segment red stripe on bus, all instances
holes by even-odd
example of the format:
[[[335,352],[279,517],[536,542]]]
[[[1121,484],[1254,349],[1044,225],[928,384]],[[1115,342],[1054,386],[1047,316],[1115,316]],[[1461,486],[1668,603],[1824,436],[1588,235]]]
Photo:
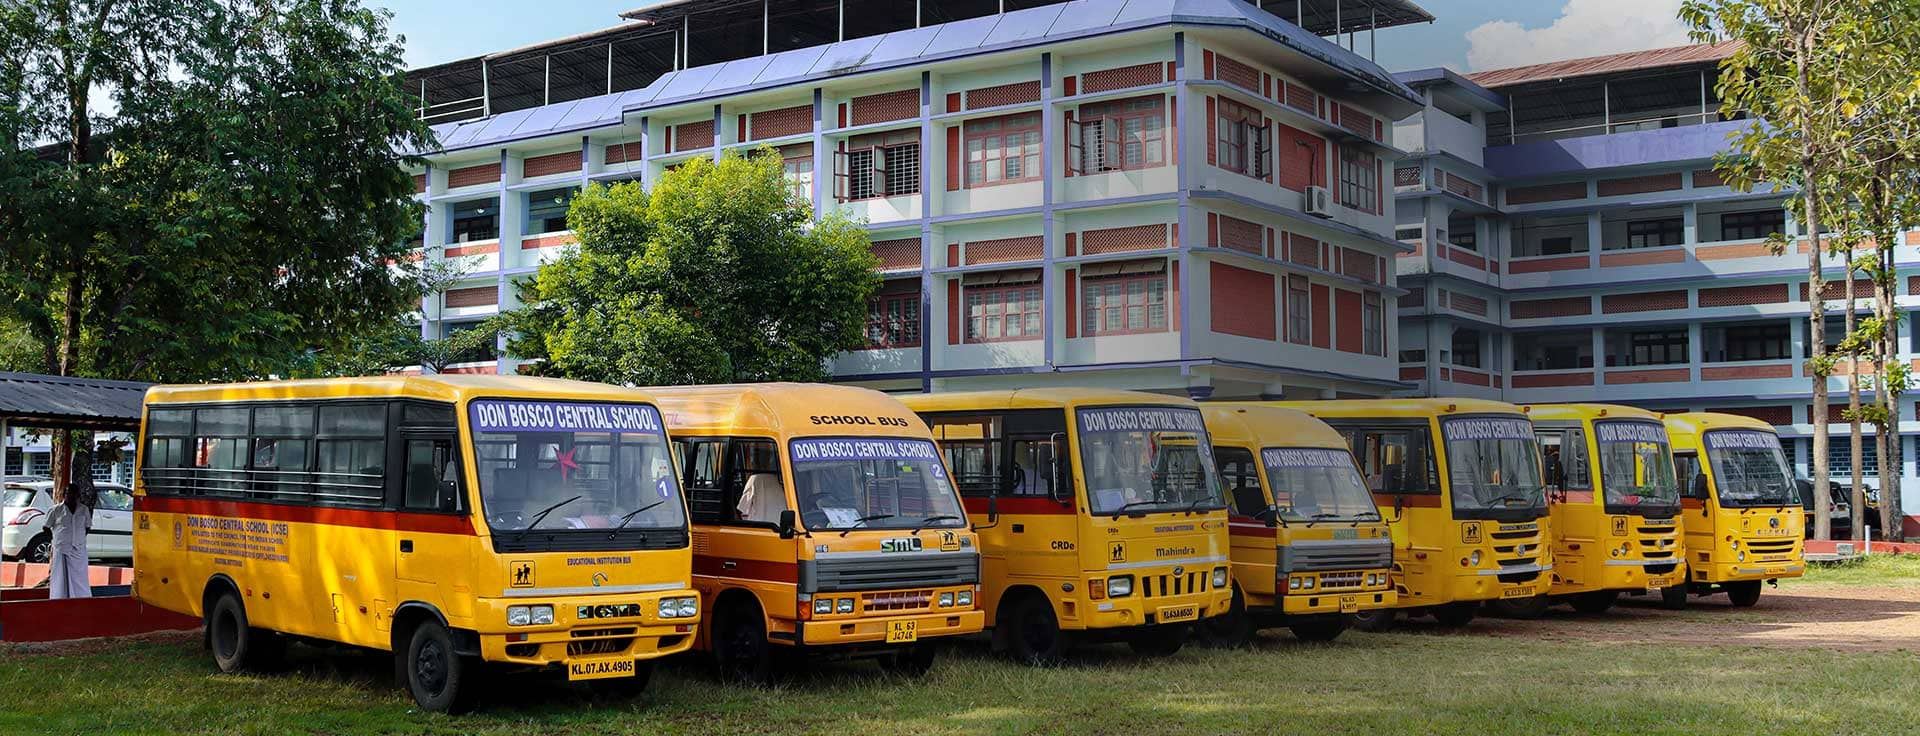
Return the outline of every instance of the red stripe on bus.
[[[1377,492],[1373,494],[1375,504],[1383,508],[1394,508],[1397,499],[1405,499],[1399,504],[1406,508],[1441,508],[1440,496],[1436,494],[1409,494],[1399,495]]]
[[[1002,497],[997,500],[997,512],[1004,515],[1072,515],[1075,510],[1071,504],[1064,504],[1045,497]],[[970,497],[963,499],[966,511],[970,514],[985,516],[988,512],[988,498]]]
[[[1688,510],[1697,510],[1703,508],[1704,504],[1704,500],[1699,498],[1693,498],[1683,497],[1681,500],[1681,508]]]
[[[282,505],[225,499],[140,496],[135,498],[135,510],[160,513],[181,513],[422,533],[469,535],[476,534],[471,520],[465,516],[329,507]]]
[[[757,560],[727,557],[721,555],[695,554],[692,559],[692,573],[697,576],[736,578],[792,584],[798,583],[798,565],[793,562]],[[729,562],[734,567],[726,567]]]
[[[1277,538],[1277,528],[1268,526],[1265,522],[1252,520],[1248,517],[1234,517],[1230,524],[1230,535],[1269,538]]]

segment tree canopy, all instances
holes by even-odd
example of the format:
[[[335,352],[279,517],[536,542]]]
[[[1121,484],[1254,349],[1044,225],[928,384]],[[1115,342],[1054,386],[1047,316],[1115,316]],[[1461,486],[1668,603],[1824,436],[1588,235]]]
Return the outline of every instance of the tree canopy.
[[[717,163],[696,158],[665,174],[649,190],[632,183],[590,187],[574,199],[567,218],[579,241],[578,249],[546,265],[520,286],[524,308],[502,314],[498,323],[516,337],[508,344],[511,355],[542,360],[530,369],[542,374],[614,383],[645,385],[826,379],[825,360],[836,353],[862,346],[869,299],[880,282],[865,229],[835,214],[816,221],[806,203],[794,197],[778,156],[765,149],[748,156],[728,154]]]

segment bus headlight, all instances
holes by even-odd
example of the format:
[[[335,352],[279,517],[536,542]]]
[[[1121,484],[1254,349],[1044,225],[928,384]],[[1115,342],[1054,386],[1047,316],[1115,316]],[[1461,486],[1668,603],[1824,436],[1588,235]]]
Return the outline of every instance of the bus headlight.
[[[1134,578],[1130,575],[1110,576],[1106,581],[1109,596],[1117,598],[1129,596]]]
[[[1310,577],[1303,580],[1302,587],[1306,590],[1313,590],[1315,586],[1315,579]]]
[[[1747,559],[1747,555],[1744,551],[1740,551],[1737,556],[1737,562],[1743,562]]]
[[[833,600],[830,598],[816,598],[813,603],[813,612],[816,614],[831,614],[833,606]]]
[[[507,622],[509,626],[525,626],[531,624],[531,616],[530,607],[526,606],[510,606],[507,610]]]
[[[842,614],[852,613],[854,609],[854,600],[851,598],[839,598],[836,604],[836,612]]]
[[[940,593],[938,600],[938,606],[944,608],[953,606],[954,600],[954,594],[950,592]]]
[[[955,600],[956,605],[961,606],[971,606],[973,602],[973,594],[971,590],[964,590],[956,593]]]
[[[1482,560],[1482,555],[1480,550],[1473,550],[1468,558],[1469,566],[1479,566]]]
[[[536,605],[531,607],[531,621],[532,625],[550,625],[554,623],[554,611],[552,605]]]
[[[698,597],[685,597],[679,599],[678,608],[678,613],[681,618],[689,618],[697,616],[698,612]]]
[[[1213,570],[1211,580],[1213,588],[1218,589],[1226,588],[1228,584],[1228,569],[1225,567],[1218,567]]]
[[[1302,587],[1302,579],[1297,577],[1288,577],[1288,590],[1300,590]]]
[[[1739,544],[1738,540],[1729,540],[1729,546],[1730,550],[1734,551],[1738,551],[1739,548]]]

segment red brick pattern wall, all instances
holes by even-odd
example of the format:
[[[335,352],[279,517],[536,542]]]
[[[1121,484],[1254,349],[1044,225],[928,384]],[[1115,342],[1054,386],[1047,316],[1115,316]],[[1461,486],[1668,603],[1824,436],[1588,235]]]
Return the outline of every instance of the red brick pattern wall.
[[[1697,188],[1720,186],[1724,184],[1724,179],[1718,172],[1712,169],[1701,169],[1692,172],[1693,186]]]
[[[1668,291],[1625,294],[1611,294],[1602,296],[1602,312],[1609,314],[1680,309],[1687,309],[1687,290],[1672,290]]]
[[[636,141],[623,144],[606,145],[604,153],[605,163],[611,164],[641,161],[644,152],[640,143]]]
[[[1041,95],[1040,82],[1035,80],[974,89],[965,92],[965,107],[969,110],[1039,101]]]
[[[921,240],[917,238],[901,238],[875,241],[871,242],[871,250],[880,260],[882,270],[893,270],[916,269],[920,267],[921,253]]]
[[[496,304],[498,299],[498,289],[495,285],[481,287],[449,289],[444,293],[445,306],[451,308],[487,306]]]
[[[1515,375],[1511,377],[1512,387],[1517,388],[1536,388],[1574,386],[1588,386],[1593,384],[1593,375],[1590,371],[1576,373],[1532,374]]]
[[[1568,183],[1538,185],[1508,188],[1506,196],[1507,203],[1516,205],[1585,198],[1587,185],[1583,182],[1567,182]]]
[[[1514,300],[1509,303],[1510,316],[1515,319],[1533,319],[1584,315],[1591,314],[1592,307],[1590,297],[1576,297],[1524,300]]]
[[[965,249],[965,265],[973,265],[1042,259],[1042,237],[1038,235],[969,242]]]
[[[1290,233],[1287,237],[1287,260],[1295,264],[1312,268],[1320,268],[1320,242],[1314,239]]]
[[[576,151],[564,152],[527,158],[523,160],[523,177],[530,178],[580,171],[582,165],[581,154]]]
[[[1482,185],[1455,175],[1449,172],[1442,171],[1443,186],[1446,191],[1476,201],[1483,201],[1484,191]]]
[[[453,189],[497,182],[501,179],[500,166],[497,162],[449,170],[448,176],[448,188]]]
[[[1284,82],[1284,103],[1289,106],[1317,116],[1318,102],[1317,94],[1308,88],[1291,82]]]
[[[1600,180],[1597,184],[1597,192],[1599,196],[1613,196],[1675,190],[1682,188],[1681,174],[1677,172],[1633,177]]]
[[[1631,249],[1623,252],[1603,253],[1600,257],[1600,267],[1619,267],[1679,263],[1685,260],[1685,250],[1672,247],[1651,250],[1643,249]]]
[[[1707,288],[1699,289],[1698,303],[1701,308],[1777,303],[1783,303],[1788,301],[1787,285],[1783,284],[1761,284],[1757,285]]]
[[[1750,417],[1774,425],[1788,425],[1794,423],[1794,408],[1789,406],[1741,406],[1737,407],[1717,407],[1709,409],[1710,411]]]
[[[851,102],[851,125],[856,126],[912,118],[918,115],[920,102],[918,89],[908,89],[892,92],[882,93],[853,98]]]
[[[1375,256],[1364,251],[1342,248],[1341,252],[1342,264],[1342,273],[1365,281],[1379,283],[1379,273],[1378,264]]]
[[[1341,127],[1369,139],[1377,139],[1377,130],[1373,116],[1343,104],[1337,104],[1338,118],[1337,124]]]
[[[427,177],[424,173],[412,176],[412,179],[415,193],[425,192],[427,187]]]
[[[1326,158],[1324,140],[1318,136],[1275,121],[1279,162],[1279,183],[1282,187],[1302,193],[1307,186],[1320,184],[1324,181],[1322,172],[1326,171],[1324,162]]]
[[[1404,294],[1399,297],[1398,304],[1399,308],[1419,308],[1424,306],[1425,295],[1425,291],[1424,287],[1416,287],[1410,289]]]
[[[1489,386],[1492,382],[1488,373],[1456,367],[1451,370],[1452,382],[1462,384],[1482,386]]]
[[[1258,255],[1264,255],[1264,227],[1257,223],[1219,214],[1217,218],[1218,227],[1216,244],[1220,247]]]
[[[1822,300],[1839,300],[1847,298],[1846,282],[1842,280],[1830,280],[1823,283],[1822,294]],[[1872,284],[1864,279],[1856,279],[1853,292],[1854,298],[1870,298],[1872,294]],[[1806,282],[1801,282],[1798,287],[1799,301],[1808,301],[1809,286]]]
[[[1090,230],[1080,233],[1079,237],[1081,253],[1088,256],[1132,251],[1164,248],[1169,246],[1168,226],[1161,224],[1146,225]]]
[[[1214,262],[1209,264],[1211,288],[1209,297],[1212,331],[1265,340],[1276,340],[1277,331],[1277,311],[1275,307],[1274,275]]]
[[[1703,366],[1701,370],[1702,380],[1712,381],[1719,380],[1734,380],[1791,378],[1794,373],[1794,366],[1787,364],[1735,366]]]
[[[1142,64],[1090,72],[1079,76],[1080,92],[1086,94],[1097,93],[1120,89],[1156,84],[1166,81],[1163,65],[1158,63]]]
[[[1451,296],[1451,306],[1455,311],[1482,316],[1487,315],[1488,304],[1485,299],[1455,292]]]
[[[715,146],[715,132],[713,120],[703,120],[672,126],[671,152],[694,150]]]
[[[802,134],[810,132],[813,126],[813,109],[810,104],[752,113],[749,117],[749,136],[747,140],[754,141]]]
[[[1589,259],[1584,255],[1542,259],[1514,260],[1507,264],[1508,272],[1513,274],[1585,269],[1589,267]]]
[[[1225,55],[1215,55],[1215,78],[1254,93],[1266,96],[1262,89],[1261,73],[1251,66]]]
[[[1674,382],[1684,382],[1689,380],[1689,368],[1668,368],[1664,369],[1630,370],[1624,371],[1616,370],[1605,373],[1605,383],[1611,385],[1623,385]]]
[[[1471,251],[1449,245],[1445,251],[1446,259],[1476,269],[1487,269],[1487,259]]]

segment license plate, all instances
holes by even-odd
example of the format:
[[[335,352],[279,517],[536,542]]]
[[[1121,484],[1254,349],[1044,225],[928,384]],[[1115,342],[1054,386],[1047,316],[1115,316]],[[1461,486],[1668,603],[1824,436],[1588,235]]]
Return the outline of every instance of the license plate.
[[[1519,588],[1509,588],[1504,590],[1502,594],[1503,598],[1524,598],[1531,597],[1534,593],[1530,587],[1521,587]]]
[[[888,623],[886,643],[905,643],[917,641],[917,621],[894,621]]]
[[[1356,596],[1348,595],[1339,597],[1339,611],[1342,613],[1355,613],[1358,609],[1358,601]]]
[[[1648,577],[1646,583],[1647,588],[1661,588],[1670,585],[1670,579],[1666,577]]]
[[[630,677],[635,674],[635,662],[631,659],[609,659],[605,660],[588,660],[568,662],[568,680],[588,680]]]
[[[1198,619],[1198,606],[1176,606],[1160,608],[1157,613],[1157,622],[1166,623],[1193,620]]]

